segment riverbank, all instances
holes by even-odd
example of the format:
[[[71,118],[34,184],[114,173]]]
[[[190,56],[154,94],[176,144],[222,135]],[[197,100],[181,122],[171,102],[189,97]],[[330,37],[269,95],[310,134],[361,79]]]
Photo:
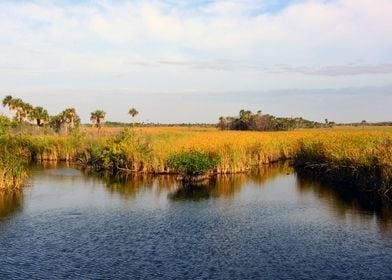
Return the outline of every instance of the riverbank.
[[[332,137],[315,138],[302,140],[293,160],[294,164],[295,170],[302,175],[311,175],[326,182],[352,189],[359,190],[365,192],[376,192],[391,197],[392,181],[392,139],[390,134],[377,133],[361,134],[337,134]]]
[[[0,137],[0,191],[17,190],[21,188],[25,182],[27,178],[27,170],[25,166],[27,162],[27,156],[24,151],[24,150],[20,144],[20,142],[13,137]]]
[[[26,158],[32,162],[53,161],[73,162],[97,171],[101,171],[158,174],[169,174],[177,172],[168,165],[170,157],[184,152],[193,151],[201,152],[219,157],[219,162],[213,172],[219,174],[247,172],[261,165],[292,158],[297,172],[309,172],[321,178],[327,178],[333,182],[349,182],[351,186],[366,190],[375,190],[387,194],[391,188],[392,176],[392,128],[360,128],[312,129],[278,132],[220,131],[213,128],[161,127],[151,128],[117,129],[107,129],[100,131],[89,129],[82,129],[67,136],[34,134],[30,135],[15,135],[10,138]]]

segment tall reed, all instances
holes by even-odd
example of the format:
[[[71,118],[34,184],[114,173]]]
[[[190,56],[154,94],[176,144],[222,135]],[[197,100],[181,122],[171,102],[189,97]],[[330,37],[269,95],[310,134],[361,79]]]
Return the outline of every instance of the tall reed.
[[[27,174],[25,166],[26,162],[25,152],[23,148],[19,145],[18,141],[15,141],[12,137],[4,136],[0,138],[0,190],[11,190],[18,189],[24,184],[27,177]]]
[[[10,136],[0,144],[4,156],[1,157],[2,170],[6,178],[18,178],[10,175],[11,170],[22,175],[22,168],[7,168],[12,165],[23,166],[14,155],[20,155],[34,161],[73,161],[98,170],[108,170],[115,173],[121,171],[144,173],[171,173],[175,171],[168,164],[170,158],[185,152],[199,152],[218,156],[220,160],[213,172],[223,174],[249,171],[260,165],[292,158],[298,171],[308,170],[322,177],[332,177],[356,184],[363,185],[370,189],[379,188],[386,192],[391,188],[392,174],[392,128],[353,129],[349,128],[325,129],[309,129],[281,132],[220,131],[214,128],[162,127],[120,129],[112,130],[107,128],[98,133],[90,129],[77,131],[67,136],[36,134],[32,135]],[[5,144],[8,140],[12,145]],[[12,152],[16,148],[16,153]]]

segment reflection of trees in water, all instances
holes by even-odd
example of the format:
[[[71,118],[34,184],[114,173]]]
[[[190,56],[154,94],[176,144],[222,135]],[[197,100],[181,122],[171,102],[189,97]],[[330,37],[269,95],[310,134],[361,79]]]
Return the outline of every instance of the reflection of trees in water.
[[[68,162],[60,161],[62,162],[54,161],[44,161],[40,162],[36,162],[29,165],[29,169],[32,171],[45,171],[49,169],[64,168],[76,167],[76,166]]]
[[[17,191],[15,192],[0,192],[0,218],[3,218],[13,214],[20,210],[22,207],[23,195],[21,191]]]
[[[293,171],[292,167],[290,166],[290,162],[286,161],[285,162],[281,162],[270,164],[264,165],[256,169],[255,169],[251,172],[249,177],[253,182],[262,184],[274,179],[279,176],[287,174],[288,175],[292,173]]]
[[[169,198],[173,200],[186,200],[184,199],[195,200],[233,196],[236,192],[240,191],[242,187],[250,183],[254,183],[261,185],[268,181],[280,175],[293,172],[287,163],[265,165],[253,170],[250,174],[238,173],[240,174],[219,175],[203,182],[203,184],[192,185],[186,185],[176,180],[176,175],[159,175],[155,176],[142,174],[125,174],[113,176],[109,173],[97,174],[93,174],[103,180],[109,191],[114,193],[118,193],[126,197],[133,197],[144,190],[153,190],[158,195],[162,193],[169,193]]]
[[[165,175],[155,176],[143,174],[130,174],[118,175],[114,176],[109,173],[105,173],[103,174],[97,175],[104,181],[106,186],[110,192],[114,193],[118,193],[126,197],[134,197],[138,193],[146,189],[153,190],[159,195],[163,190],[164,192],[173,190],[176,186],[176,181],[174,176]]]
[[[185,184],[180,185],[175,191],[169,195],[169,198],[173,200],[197,200],[221,197],[229,197],[240,191],[242,187],[252,183],[261,186],[267,182],[274,179],[278,176],[284,174],[291,173],[292,171],[287,162],[285,163],[279,163],[260,166],[259,168],[255,169],[249,174],[242,173],[226,175],[219,175],[204,182],[204,184],[193,185]]]
[[[211,197],[212,191],[211,186],[203,184],[181,184],[176,190],[170,193],[169,192],[168,198],[174,201],[189,200],[196,201],[208,199]]]
[[[312,193],[316,194],[318,198],[332,206],[339,218],[345,218],[350,214],[352,219],[364,219],[369,221],[376,217],[377,223],[381,229],[388,231],[392,230],[392,202],[374,193],[366,193],[347,190],[347,186],[331,185],[323,184],[315,178],[305,176],[305,177],[298,175],[297,184],[297,188],[299,192],[304,194],[308,193]]]

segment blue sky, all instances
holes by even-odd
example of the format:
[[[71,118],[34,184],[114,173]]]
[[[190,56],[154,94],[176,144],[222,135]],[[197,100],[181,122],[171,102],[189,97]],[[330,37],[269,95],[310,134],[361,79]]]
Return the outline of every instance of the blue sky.
[[[0,92],[2,96],[9,94],[20,97],[34,105],[45,106],[53,115],[70,106],[76,108],[84,122],[88,122],[90,112],[96,109],[106,110],[108,120],[129,122],[128,109],[135,106],[140,112],[139,121],[168,122],[216,122],[220,115],[235,115],[243,108],[283,116],[300,116],[321,121],[327,118],[339,122],[392,120],[391,106],[392,100],[392,0],[378,0],[376,6],[373,0],[290,0],[231,1],[213,0],[189,1],[176,0],[154,1],[57,1],[39,0],[35,1],[0,1]],[[0,112],[10,114],[3,107]]]

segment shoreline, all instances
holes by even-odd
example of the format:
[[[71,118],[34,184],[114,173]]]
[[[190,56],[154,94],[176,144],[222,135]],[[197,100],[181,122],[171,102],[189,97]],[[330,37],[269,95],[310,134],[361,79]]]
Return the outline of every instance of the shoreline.
[[[318,177],[322,180],[328,180],[333,183],[344,183],[348,186],[364,190],[378,190],[387,195],[391,195],[392,183],[392,129],[366,130],[317,129],[282,132],[244,132],[232,131],[175,129],[150,128],[141,130],[126,129],[116,135],[106,136],[88,134],[81,130],[68,135],[11,135],[2,138],[3,149],[14,157],[24,158],[26,162],[69,162],[97,171],[108,171],[114,174],[118,173],[163,174],[181,174],[168,165],[170,156],[189,151],[199,151],[207,154],[219,156],[220,161],[215,168],[209,171],[212,174],[230,174],[251,172],[255,168],[277,162],[292,160],[297,173],[309,173]],[[20,162],[9,162],[20,168]]]

